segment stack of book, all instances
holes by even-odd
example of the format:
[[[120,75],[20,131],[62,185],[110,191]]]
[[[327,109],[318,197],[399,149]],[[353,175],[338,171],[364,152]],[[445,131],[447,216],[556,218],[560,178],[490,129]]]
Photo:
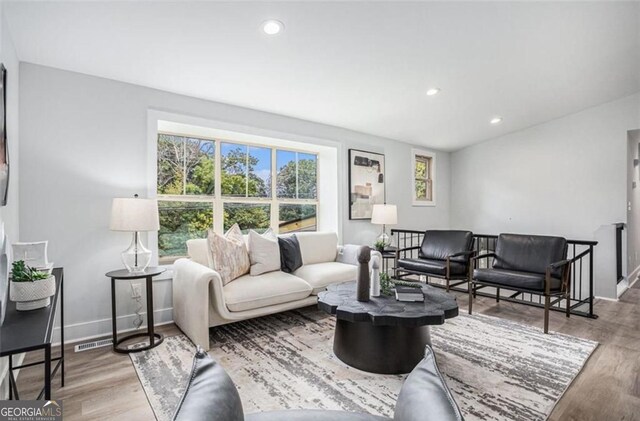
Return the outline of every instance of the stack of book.
[[[397,301],[410,302],[424,302],[424,295],[421,288],[408,287],[404,286],[396,286],[395,291]]]

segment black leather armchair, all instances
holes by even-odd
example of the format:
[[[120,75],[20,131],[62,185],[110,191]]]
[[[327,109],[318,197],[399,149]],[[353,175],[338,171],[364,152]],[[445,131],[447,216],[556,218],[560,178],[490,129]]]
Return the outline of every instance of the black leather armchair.
[[[293,410],[273,411],[244,415],[240,398],[234,384],[224,370],[206,353],[199,348],[195,355],[192,371],[185,391],[174,416],[174,421],[256,421],[392,421],[388,418],[364,413],[355,413],[343,411],[313,410]],[[436,364],[433,350],[427,345],[424,358],[407,378],[400,392],[396,405],[393,421],[463,421],[463,417]]]
[[[421,245],[397,250],[397,257],[396,277],[400,279],[408,275],[421,275],[438,278],[445,279],[447,292],[453,286],[468,283],[471,277],[471,259],[474,253],[473,248],[473,233],[469,231],[441,230],[427,230],[425,234]],[[418,258],[410,258],[406,256],[408,251],[418,250]],[[451,280],[461,281],[452,284]]]
[[[567,253],[567,244],[566,239],[559,237],[510,234],[500,234],[497,241],[495,252],[477,256],[473,258],[474,263],[480,259],[493,257],[493,264],[491,268],[474,268],[472,282],[469,289],[469,314],[472,313],[473,299],[477,290],[484,287],[495,287],[497,300],[500,296],[500,287],[513,291],[543,296],[545,301],[544,324],[544,332],[548,334],[549,316],[550,306],[566,298],[566,317],[570,316],[570,265],[572,261],[566,259]]]

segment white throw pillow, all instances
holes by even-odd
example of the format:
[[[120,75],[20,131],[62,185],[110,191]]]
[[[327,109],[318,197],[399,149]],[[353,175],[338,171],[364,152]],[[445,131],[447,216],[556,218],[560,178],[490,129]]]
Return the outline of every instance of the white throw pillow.
[[[234,224],[227,232],[224,236],[217,234],[213,230],[209,230],[208,241],[213,264],[213,269],[218,272],[224,285],[245,274],[249,271],[250,265],[249,257],[242,233],[238,225]]]
[[[261,235],[253,230],[249,231],[249,253],[251,264],[250,275],[254,276],[269,272],[280,270],[280,251],[277,237],[270,228],[265,233]]]

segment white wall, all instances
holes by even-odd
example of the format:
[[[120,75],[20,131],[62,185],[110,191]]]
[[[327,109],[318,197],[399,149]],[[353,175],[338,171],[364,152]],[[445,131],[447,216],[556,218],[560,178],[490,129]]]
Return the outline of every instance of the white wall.
[[[628,97],[457,151],[452,154],[452,173],[451,222],[453,227],[468,228],[480,233],[519,232],[562,235],[578,239],[592,239],[596,230],[602,225],[626,221],[626,175],[627,131],[640,125],[640,94]]]
[[[640,269],[640,165],[634,165],[634,159],[640,159],[639,151],[640,141],[640,130],[635,130],[628,133],[627,160],[627,199],[628,203],[627,212],[627,231],[626,235],[628,256],[627,263],[629,277],[628,281],[633,282]],[[632,185],[635,181],[635,186]]]
[[[3,10],[4,4],[0,1],[0,60],[7,70],[6,102],[7,112],[7,120],[6,124],[9,160],[10,166],[10,180],[7,206],[0,208],[0,221],[5,223],[5,231],[11,242],[19,241],[19,199],[18,190],[19,176],[18,172],[19,166],[19,151],[18,147],[19,139],[19,123],[18,119],[19,103],[18,89],[19,85],[19,64],[12,40],[8,31]],[[0,399],[4,399],[8,393],[6,374],[8,367],[7,357],[0,359]]]
[[[574,114],[454,152],[451,158],[452,188],[451,205],[451,224],[453,228],[466,228],[478,233],[493,234],[503,232],[560,235],[573,239],[598,239],[598,233],[609,232],[600,228],[618,222],[626,222],[626,188],[627,130],[640,127],[640,93]],[[604,246],[596,249],[596,268],[604,274],[595,279],[596,284],[615,282],[615,264],[612,268]],[[597,261],[600,255],[604,262]]]
[[[399,217],[405,228],[449,227],[449,153],[438,153],[438,207],[411,207],[410,161],[411,145],[338,128],[183,96],[95,77],[25,63],[21,63],[20,104],[21,154],[20,204],[21,208],[20,228],[22,241],[49,239],[50,260],[65,268],[65,310],[68,339],[110,333],[109,284],[104,272],[120,267],[119,254],[128,244],[128,234],[108,231],[108,223],[111,199],[118,196],[128,196],[147,189],[147,114],[150,109],[259,128],[263,136],[272,133],[288,133],[291,140],[311,138],[340,142],[344,153],[349,147],[385,153],[387,169],[387,202],[399,205]],[[344,200],[341,207],[344,242],[371,243],[380,230],[366,221],[348,221],[348,203]],[[168,280],[155,282],[154,295],[157,321],[171,320],[171,286]],[[125,284],[121,284],[119,315],[131,314],[133,308]],[[130,317],[122,317],[122,328],[131,327]],[[346,200],[346,177],[342,196]]]

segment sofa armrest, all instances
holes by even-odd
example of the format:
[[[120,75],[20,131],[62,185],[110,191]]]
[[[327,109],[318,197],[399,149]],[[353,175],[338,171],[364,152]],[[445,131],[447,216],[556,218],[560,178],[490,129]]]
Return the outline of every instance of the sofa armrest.
[[[394,421],[463,421],[464,419],[459,408],[456,403],[437,366],[434,353],[428,345],[425,350],[425,356],[409,375],[402,387],[395,408]]]
[[[565,259],[560,261],[552,263],[547,267],[545,275],[545,282],[544,289],[546,295],[549,295],[551,291],[551,284],[552,272],[559,268],[562,268],[561,276],[562,286],[563,291],[569,292],[570,286],[569,278],[570,274],[570,266],[574,261],[571,259]]]
[[[338,246],[337,251],[337,256],[336,261],[338,262],[352,265],[357,266],[358,264],[357,255],[358,257],[358,251],[361,246],[357,245],[348,244],[343,246]],[[378,259],[378,263],[380,266],[382,257],[380,252],[372,248],[371,249],[371,259],[369,264],[371,269],[373,265],[374,259]]]
[[[214,293],[222,301],[222,280],[217,272],[203,265],[184,258],[177,260],[174,264],[174,273],[172,289],[173,297],[173,317],[176,324],[191,340],[195,344],[201,347],[205,350],[209,350],[209,312],[211,295],[209,286],[213,286]]]
[[[447,258],[451,258],[463,256],[467,256],[470,258],[472,257],[475,252],[475,251],[471,250],[473,251],[464,251],[460,252],[447,256]]]
[[[472,257],[473,262],[474,261],[476,261],[480,259],[491,257],[495,257],[496,255],[495,253],[491,252],[489,253],[482,254],[474,257]]]

